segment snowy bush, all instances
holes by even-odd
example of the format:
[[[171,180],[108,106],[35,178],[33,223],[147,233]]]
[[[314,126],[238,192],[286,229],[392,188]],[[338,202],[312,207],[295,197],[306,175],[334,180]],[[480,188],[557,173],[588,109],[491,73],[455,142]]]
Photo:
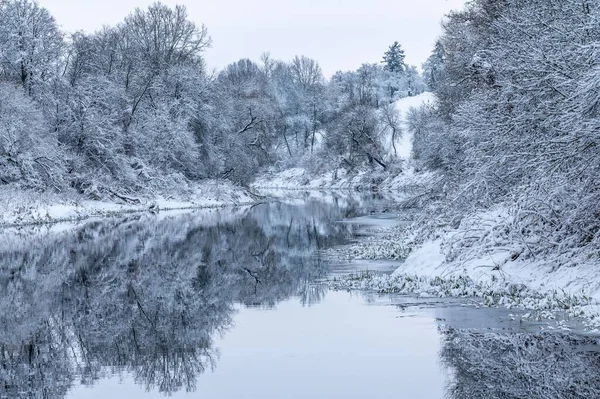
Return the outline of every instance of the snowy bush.
[[[444,25],[444,32],[428,65],[436,72],[435,90],[438,100],[433,108],[423,108],[411,114],[410,126],[415,135],[414,156],[419,167],[437,171],[441,179],[431,190],[428,218],[423,221],[423,235],[432,235],[438,229],[462,227],[465,232],[450,245],[449,254],[453,257],[460,253],[460,246],[505,247],[516,256],[531,257],[553,255],[557,266],[568,264],[576,252],[597,260],[600,247],[600,157],[597,150],[599,144],[597,131],[599,124],[597,67],[600,7],[594,2],[570,0],[557,3],[477,0],[469,3],[464,10],[450,14]],[[492,220],[471,220],[476,215],[496,207],[507,209],[506,215]]]

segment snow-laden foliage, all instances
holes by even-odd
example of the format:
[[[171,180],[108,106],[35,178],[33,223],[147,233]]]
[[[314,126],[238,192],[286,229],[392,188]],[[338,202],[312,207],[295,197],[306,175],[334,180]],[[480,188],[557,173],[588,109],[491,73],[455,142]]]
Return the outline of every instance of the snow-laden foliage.
[[[38,106],[17,87],[10,84],[0,82],[0,134],[0,183],[6,184],[23,180],[28,187],[43,187],[47,185],[54,186],[58,184],[61,161],[56,134],[48,129],[42,113]]]
[[[226,179],[246,185],[264,168],[308,167],[323,170],[341,166],[350,169],[365,165],[386,168],[388,162],[381,140],[382,131],[388,129],[399,135],[393,113],[376,111],[398,98],[423,92],[424,86],[415,68],[404,64],[391,68],[366,64],[356,72],[340,73],[330,81],[326,80],[317,61],[300,55],[289,62],[277,61],[265,53],[260,64],[244,58],[213,74],[205,69],[204,50],[212,43],[205,26],[189,20],[185,7],[155,3],[146,9],[136,9],[115,26],[106,26],[94,33],[63,34],[48,11],[32,0],[5,0],[0,3],[0,145],[0,184],[39,190],[75,191],[90,198],[124,201],[145,194],[161,194],[178,191],[190,182],[209,178]],[[399,55],[400,47],[396,42],[394,54]]]
[[[460,399],[488,399],[523,398],[538,399],[553,398],[586,399],[600,396],[600,379],[598,371],[600,360],[598,353],[598,337],[588,337],[572,334],[546,333],[541,334],[485,332],[455,329],[451,327],[441,327],[442,340],[441,361],[443,365],[451,370],[453,375],[447,393],[449,398]]]
[[[399,260],[405,260],[411,250],[405,243],[405,229],[397,227],[384,232],[375,232],[374,234],[361,239],[354,243],[343,246],[333,248],[327,251],[328,254],[340,259],[353,260],[357,259],[364,260],[380,260],[384,259]]]
[[[531,289],[521,284],[508,283],[499,279],[489,283],[478,282],[467,276],[460,275],[445,277],[431,277],[401,273],[395,273],[391,275],[366,272],[363,273],[334,278],[328,282],[331,288],[339,290],[369,290],[381,293],[391,293],[407,295],[417,295],[427,297],[448,298],[446,297],[476,299],[475,304],[492,307],[501,306],[511,309],[533,311],[522,316],[527,319],[536,320],[555,319],[557,312],[564,312],[571,317],[581,317],[590,328],[597,328],[600,324],[600,316],[598,302],[583,293],[574,294],[559,290],[547,290],[543,292]]]
[[[550,254],[563,254],[566,260],[575,252],[583,252],[592,259],[597,259],[600,247],[600,157],[598,153],[600,120],[598,112],[600,17],[600,6],[597,2],[574,0],[556,2],[508,0],[499,1],[477,0],[469,3],[463,11],[451,13],[444,24],[444,33],[426,67],[427,77],[435,90],[438,100],[435,108],[424,108],[413,113],[410,124],[415,135],[414,156],[419,167],[437,171],[443,178],[436,187],[430,214],[439,215],[429,221],[429,232],[441,225],[458,226],[465,216],[500,204],[508,210],[510,218],[499,221],[497,231],[501,245],[518,243],[517,256],[533,258]]]

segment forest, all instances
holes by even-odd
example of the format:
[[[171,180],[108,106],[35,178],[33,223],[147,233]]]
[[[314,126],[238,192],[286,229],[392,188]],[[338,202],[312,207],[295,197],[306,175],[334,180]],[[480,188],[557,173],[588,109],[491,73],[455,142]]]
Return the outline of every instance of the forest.
[[[32,0],[5,0],[0,6],[0,185],[5,189],[42,193],[75,193],[86,198],[123,202],[136,197],[179,192],[209,179],[227,180],[244,187],[263,174],[301,168],[310,176],[340,170],[382,174],[409,171],[429,176],[417,201],[428,210],[420,226],[422,243],[440,230],[477,224],[477,215],[490,211],[504,215],[492,228],[472,239],[463,237],[446,251],[449,258],[471,245],[508,248],[513,260],[553,254],[559,264],[598,258],[600,247],[600,159],[598,152],[600,64],[600,4],[586,0],[473,0],[444,18],[443,32],[421,70],[406,64],[401,44],[394,42],[376,63],[365,63],[357,70],[324,77],[317,61],[301,55],[289,61],[275,60],[267,52],[256,62],[245,58],[214,72],[205,66],[204,52],[212,41],[204,25],[189,20],[184,6],[170,7],[157,2],[146,9],[136,9],[115,26],[107,26],[94,33],[62,33],[51,14]],[[405,124],[394,103],[399,99],[428,91],[433,91],[436,101],[411,111]],[[412,134],[412,157],[407,161],[397,156],[396,136]]]
[[[468,3],[464,10],[451,13],[444,22],[444,31],[425,67],[428,82],[437,99],[436,104],[412,112],[408,122],[415,133],[413,155],[417,168],[434,172],[439,179],[430,187],[429,206],[439,218],[429,223],[430,227],[469,225],[459,240],[447,253],[450,258],[471,245],[508,249],[511,261],[525,259],[532,261],[544,257],[556,267],[597,261],[600,247],[600,155],[599,151],[600,107],[600,3],[586,0],[476,0]],[[502,214],[484,233],[477,231],[477,220],[465,221],[472,215],[488,211]]]
[[[0,184],[36,191],[75,192],[90,199],[126,200],[133,195],[153,195],[179,191],[192,184],[208,179],[226,179],[244,185],[267,167],[309,166],[313,168],[359,167],[366,165],[385,169],[391,160],[385,157],[380,138],[384,131],[398,132],[398,120],[391,103],[399,98],[424,92],[425,86],[416,68],[405,64],[403,48],[395,42],[385,54],[383,63],[365,64],[354,72],[339,72],[329,79],[325,78],[317,61],[301,55],[289,61],[274,60],[267,52],[260,57],[260,63],[243,58],[219,71],[209,71],[202,56],[211,43],[209,33],[203,25],[190,21],[183,6],[169,7],[158,2],[145,9],[137,9],[115,26],[107,26],[92,34],[77,32],[70,34],[61,31],[51,14],[32,0],[6,0],[0,4]]]
[[[221,364],[233,371],[227,385],[247,387],[251,370],[267,364],[264,384],[272,388],[292,382],[313,387],[328,398],[328,385],[366,387],[371,397],[386,386],[384,371],[393,371],[389,389],[402,394],[409,384],[436,385],[425,373],[434,369],[447,398],[600,398],[600,268],[600,0],[467,0],[463,8],[446,14],[428,60],[418,67],[407,64],[403,36],[381,48],[381,59],[367,60],[358,69],[325,76],[317,60],[301,54],[285,61],[266,52],[212,71],[207,65],[206,50],[214,44],[202,21],[192,21],[183,5],[171,7],[157,2],[95,32],[64,32],[49,11],[33,0],[0,0],[0,397],[64,397],[80,385],[90,388],[113,377],[131,377],[130,385],[165,394],[200,391],[220,359],[219,346],[240,319],[251,327],[234,339]],[[300,344],[263,321],[267,311],[284,327],[310,326]],[[331,376],[305,372],[328,356],[336,357]],[[265,354],[238,351],[256,346],[258,334],[264,339]],[[360,298],[360,307],[348,307],[353,296]],[[396,382],[414,375],[424,381]],[[334,342],[349,348],[336,354]],[[373,370],[373,380],[359,366]],[[294,300],[301,306],[285,308]]]

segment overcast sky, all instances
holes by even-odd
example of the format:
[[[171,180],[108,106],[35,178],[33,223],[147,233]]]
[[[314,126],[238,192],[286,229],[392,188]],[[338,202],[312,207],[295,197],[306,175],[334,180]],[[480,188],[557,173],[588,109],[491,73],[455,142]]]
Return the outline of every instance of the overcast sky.
[[[306,55],[317,60],[328,77],[338,70],[354,70],[364,63],[379,62],[387,47],[397,39],[405,49],[408,63],[419,66],[427,59],[435,40],[441,33],[440,22],[444,14],[453,9],[460,8],[465,0],[162,0],[167,5],[183,4],[187,6],[190,19],[197,23],[205,23],[214,43],[205,55],[210,68],[220,68],[241,58],[259,59],[261,54],[268,51],[275,59],[289,60],[296,54]],[[80,30],[92,32],[104,25],[113,25],[119,22],[136,7],[146,7],[155,1],[147,0],[39,0],[40,4],[50,10],[64,30],[69,32]]]

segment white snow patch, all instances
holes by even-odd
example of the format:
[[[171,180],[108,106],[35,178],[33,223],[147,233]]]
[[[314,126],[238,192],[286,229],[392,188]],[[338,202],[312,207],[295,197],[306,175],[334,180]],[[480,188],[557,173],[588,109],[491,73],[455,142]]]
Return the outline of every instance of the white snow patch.
[[[91,218],[138,212],[159,211],[238,206],[255,203],[258,198],[248,191],[229,182],[223,181],[206,181],[197,185],[184,194],[167,197],[161,196],[154,198],[139,198],[139,203],[133,204],[87,200],[74,196],[32,193],[15,190],[8,190],[0,194],[0,227],[15,226],[81,220]]]
[[[475,214],[458,228],[441,232],[437,237],[415,247],[410,235],[393,229],[389,233],[366,238],[363,242],[339,248],[332,252],[341,258],[368,259],[396,259],[405,250],[404,262],[390,275],[376,275],[368,274],[338,278],[331,282],[333,288],[348,289],[362,289],[441,297],[479,297],[488,305],[533,310],[532,319],[551,319],[555,311],[565,312],[571,316],[584,317],[589,328],[600,327],[600,269],[595,261],[582,257],[562,266],[556,266],[555,258],[531,258],[515,255],[523,252],[518,245],[511,246],[498,240],[493,233],[499,221],[509,217],[508,210],[499,207],[492,210]]]
[[[412,148],[412,135],[409,131],[407,125],[407,116],[409,111],[413,108],[417,108],[425,104],[432,103],[435,101],[435,95],[429,91],[413,97],[406,97],[401,99],[396,102],[396,107],[399,112],[401,117],[403,134],[396,140],[396,144],[398,155],[401,159],[407,160],[411,158]]]

